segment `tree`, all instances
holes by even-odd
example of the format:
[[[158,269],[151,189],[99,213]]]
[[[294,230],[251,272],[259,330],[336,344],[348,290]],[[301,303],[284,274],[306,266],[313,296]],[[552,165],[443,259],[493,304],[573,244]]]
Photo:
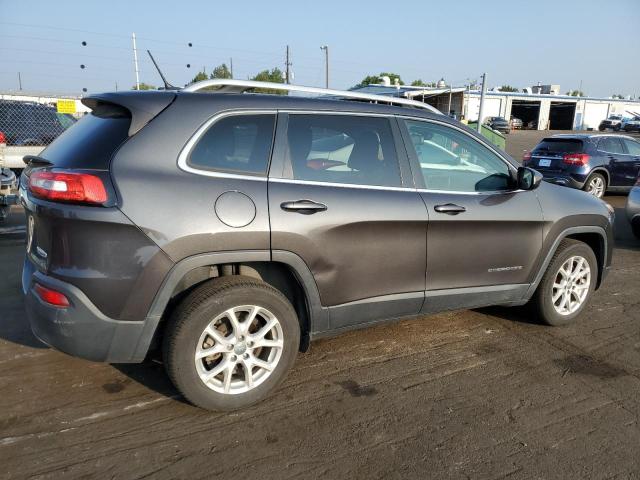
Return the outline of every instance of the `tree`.
[[[499,88],[499,91],[504,92],[518,92],[518,88],[514,87],[510,85],[504,85]]]
[[[140,82],[139,86],[139,90],[155,90],[158,88],[157,87],[150,84],[147,84],[143,82]],[[136,90],[136,85],[132,85],[132,90]]]
[[[354,88],[360,88],[372,84],[378,84],[382,83],[382,77],[386,76],[390,78],[391,84],[394,85],[397,78],[399,85],[405,85],[401,78],[399,74],[387,72],[383,72],[378,75],[369,75],[364,78],[361,82],[354,86]]]
[[[615,94],[610,98],[615,99],[624,99],[625,97],[621,94]]]
[[[434,82],[425,83],[420,79],[415,79],[411,84],[411,86],[422,87],[432,88],[436,87],[436,83]]]
[[[210,76],[211,79],[231,79],[232,77],[230,69],[229,69],[225,63],[222,63],[222,64],[214,68],[213,71]]]
[[[196,75],[191,81],[190,83],[193,83],[209,79],[206,73],[207,72],[201,71],[196,74]]]
[[[581,97],[585,96],[583,92],[579,90],[573,90],[565,93],[569,96]]]
[[[276,67],[270,70],[264,70],[260,72],[249,80],[268,82],[277,83],[284,83],[285,79],[283,73],[279,68]],[[286,91],[281,90],[269,89],[255,89],[256,92],[261,93],[269,93],[274,94],[285,95]]]

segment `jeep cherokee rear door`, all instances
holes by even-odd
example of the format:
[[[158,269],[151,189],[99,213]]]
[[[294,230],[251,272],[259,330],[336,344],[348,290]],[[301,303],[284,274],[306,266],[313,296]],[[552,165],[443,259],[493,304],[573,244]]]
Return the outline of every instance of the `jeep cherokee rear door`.
[[[269,193],[272,252],[292,252],[304,261],[315,279],[323,308],[328,306],[330,325],[316,326],[318,330],[339,328],[386,318],[415,314],[419,312],[424,299],[426,248],[426,209],[414,186],[404,148],[398,149],[399,131],[393,117],[353,114],[292,113],[280,113],[276,143],[269,180]]]
[[[427,288],[424,311],[436,311],[452,308],[464,308],[513,300],[526,290],[526,284],[542,245],[542,211],[534,191],[518,191],[514,189],[514,168],[494,150],[461,128],[442,122],[405,119],[400,124],[416,176],[416,184],[424,184],[419,190],[428,210],[429,220],[427,239]]]

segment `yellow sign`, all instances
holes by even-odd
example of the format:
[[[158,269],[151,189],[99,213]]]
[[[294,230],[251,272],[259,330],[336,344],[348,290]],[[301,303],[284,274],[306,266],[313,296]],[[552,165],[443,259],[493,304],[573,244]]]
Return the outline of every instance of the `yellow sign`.
[[[57,113],[72,114],[76,113],[76,105],[75,100],[57,99]]]

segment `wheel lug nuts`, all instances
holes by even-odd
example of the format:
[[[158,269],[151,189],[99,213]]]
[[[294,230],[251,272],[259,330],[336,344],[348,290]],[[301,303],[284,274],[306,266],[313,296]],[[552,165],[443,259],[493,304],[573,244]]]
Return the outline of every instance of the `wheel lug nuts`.
[[[233,349],[233,345],[231,344],[230,343],[227,347],[228,350],[232,350]]]
[[[252,347],[253,346],[253,342],[249,341],[247,344],[248,347]]]
[[[246,352],[243,356],[244,359],[248,359],[249,358],[249,354],[247,353]]]
[[[237,362],[237,358],[234,354],[231,358],[231,361],[235,362],[236,360]]]

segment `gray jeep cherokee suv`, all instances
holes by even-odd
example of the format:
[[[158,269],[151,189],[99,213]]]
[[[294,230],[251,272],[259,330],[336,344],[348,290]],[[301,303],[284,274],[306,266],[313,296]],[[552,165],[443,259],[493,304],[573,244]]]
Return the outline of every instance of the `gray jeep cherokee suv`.
[[[494,305],[532,305],[532,315],[546,324],[563,325],[578,317],[611,265],[613,214],[606,204],[586,193],[542,182],[539,173],[516,165],[510,157],[455,120],[384,97],[376,104],[352,96],[311,98],[262,94],[197,92],[183,91],[132,92],[92,95],[83,101],[94,110],[51,144],[39,157],[28,157],[21,184],[21,200],[26,210],[28,239],[22,282],[31,329],[44,342],[72,355],[103,362],[142,362],[150,350],[161,350],[168,375],[186,399],[203,408],[222,410],[237,409],[260,400],[281,383],[299,351],[307,348],[310,340],[388,320],[449,310]]]

